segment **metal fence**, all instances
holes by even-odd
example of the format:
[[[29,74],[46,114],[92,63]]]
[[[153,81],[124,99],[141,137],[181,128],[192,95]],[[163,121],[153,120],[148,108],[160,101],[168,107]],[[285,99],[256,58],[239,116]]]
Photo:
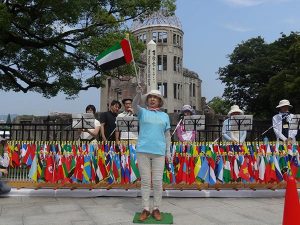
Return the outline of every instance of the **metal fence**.
[[[80,130],[72,129],[72,123],[39,123],[26,123],[22,123],[0,124],[1,136],[11,140],[39,141],[73,141],[78,140],[80,134]],[[253,126],[252,130],[247,132],[247,141],[257,141],[262,140],[266,136],[270,140],[275,140],[274,133],[271,126],[270,121],[257,121],[253,121]],[[196,141],[202,141],[207,142],[214,141],[218,142],[222,141],[222,122],[224,121],[219,121],[219,124],[206,124],[204,130],[198,131],[197,130]],[[171,132],[172,134],[177,124],[171,124]],[[177,141],[176,132],[172,137],[172,141]],[[99,135],[99,141],[101,138]],[[262,136],[263,132],[265,134]]]

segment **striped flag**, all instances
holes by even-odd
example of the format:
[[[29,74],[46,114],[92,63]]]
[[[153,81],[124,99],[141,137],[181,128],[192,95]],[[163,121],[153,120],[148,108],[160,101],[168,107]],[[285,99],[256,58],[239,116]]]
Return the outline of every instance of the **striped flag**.
[[[97,56],[96,60],[98,64],[102,70],[109,70],[117,67],[127,63],[127,64],[131,63],[131,62],[133,58],[129,41],[127,39],[123,39],[120,43],[118,43],[115,45],[106,50],[99,55]]]
[[[35,154],[35,155],[32,162],[31,167],[29,171],[28,177],[32,179],[33,181],[37,182],[37,154]]]

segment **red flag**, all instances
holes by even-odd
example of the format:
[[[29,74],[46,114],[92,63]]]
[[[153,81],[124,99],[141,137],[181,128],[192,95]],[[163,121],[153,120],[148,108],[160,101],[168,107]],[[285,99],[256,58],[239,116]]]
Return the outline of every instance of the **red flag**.
[[[12,151],[12,166],[15,167],[19,167],[20,165],[20,161],[18,148],[16,151],[16,149]]]
[[[47,155],[46,163],[45,178],[45,179],[47,182],[51,182],[53,183],[55,179],[54,176],[54,162],[53,157],[54,156],[50,155],[48,157]]]
[[[177,162],[176,167],[175,167],[177,172],[176,175],[176,182],[177,184],[183,181],[183,171],[182,166],[183,168],[183,162],[182,162],[184,159],[184,157],[179,155],[179,154],[175,157],[177,158],[173,161]]]
[[[186,183],[188,183],[188,156],[184,155],[186,156],[181,157],[183,158],[182,163],[182,181]]]
[[[104,179],[106,179],[108,175],[108,173],[104,163],[103,164],[104,159],[101,158],[103,157],[99,157],[98,160],[98,167],[102,175],[102,179],[101,177],[98,177],[99,180]]]
[[[83,177],[84,160],[84,157],[81,155],[79,156],[77,156],[76,160],[76,164],[75,168],[74,173],[75,178],[79,181],[82,181]]]
[[[189,184],[193,184],[195,181],[194,166],[195,168],[195,160],[194,162],[195,158],[194,157],[190,157],[189,160],[189,172],[188,177],[189,175],[188,182]]]
[[[265,160],[266,164],[265,162],[265,174],[264,179],[265,183],[267,183],[271,181],[272,173],[272,171],[271,164]],[[276,174],[275,175],[276,177]]]
[[[241,164],[240,170],[238,175],[245,180],[250,181],[250,175],[248,169],[248,165],[247,160],[245,157],[242,166]]]

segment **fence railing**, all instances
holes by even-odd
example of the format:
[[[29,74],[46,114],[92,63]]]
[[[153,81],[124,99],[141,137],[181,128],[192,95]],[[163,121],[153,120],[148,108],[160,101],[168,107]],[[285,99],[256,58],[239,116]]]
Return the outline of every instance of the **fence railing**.
[[[1,136],[11,140],[17,140],[40,141],[73,141],[78,140],[80,134],[80,130],[72,129],[72,123],[52,123],[22,123],[0,124]],[[270,126],[271,126],[270,121],[253,121],[253,128],[251,131],[247,131],[247,141],[259,141],[263,139],[262,135],[265,131],[264,137],[268,137],[269,140],[274,141],[275,139],[274,133]],[[222,124],[221,122],[218,124],[206,124],[204,130],[198,131],[196,137],[196,141],[202,141],[207,142],[214,141],[218,142],[222,141]],[[176,124],[171,124],[171,134],[174,130],[176,128]],[[177,141],[176,131],[172,138],[173,141]],[[99,135],[99,141],[101,138]]]

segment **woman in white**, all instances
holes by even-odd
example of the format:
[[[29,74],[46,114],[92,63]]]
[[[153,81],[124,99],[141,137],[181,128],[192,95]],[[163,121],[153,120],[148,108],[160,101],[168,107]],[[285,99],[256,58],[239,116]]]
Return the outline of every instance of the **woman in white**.
[[[235,121],[231,119],[231,116],[236,115],[243,115],[244,113],[239,107],[238,105],[233,105],[228,113],[229,118],[226,119],[223,123],[222,131],[222,135],[225,140],[226,141],[230,141],[234,143],[235,144],[242,143],[245,141],[247,133],[246,131],[233,130],[232,128],[237,125]]]
[[[99,121],[96,119],[95,118],[94,125],[95,129],[83,129],[80,136],[80,140],[85,141],[87,141],[91,143],[97,143],[97,139],[100,129],[101,125]],[[96,109],[94,105],[88,105],[86,108],[86,113],[91,113],[95,115],[96,111]]]

